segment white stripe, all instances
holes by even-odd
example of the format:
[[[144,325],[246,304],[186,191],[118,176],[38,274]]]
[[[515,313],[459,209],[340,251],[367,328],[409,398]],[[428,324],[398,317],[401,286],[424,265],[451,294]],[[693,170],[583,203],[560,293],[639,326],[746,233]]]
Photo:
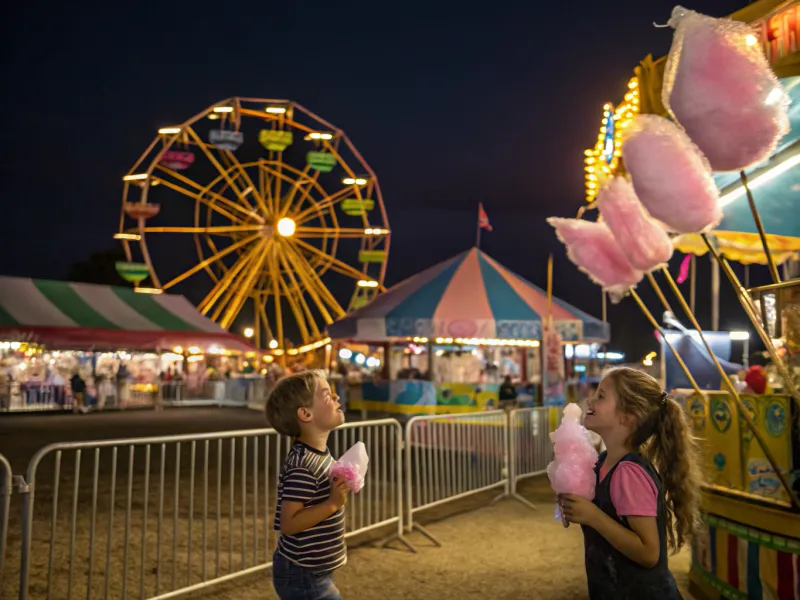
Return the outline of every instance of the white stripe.
[[[166,294],[162,295],[154,296],[155,301],[171,313],[180,318],[190,325],[202,331],[218,333],[224,333],[224,329],[198,312],[185,297],[177,295],[171,295]]]
[[[36,326],[49,326],[72,327],[77,325],[42,294],[31,279],[0,276],[0,305],[20,324]]]
[[[98,285],[75,283],[71,283],[70,287],[90,306],[101,315],[122,329],[129,330],[157,331],[162,329],[139,313],[115,294],[111,288]]]

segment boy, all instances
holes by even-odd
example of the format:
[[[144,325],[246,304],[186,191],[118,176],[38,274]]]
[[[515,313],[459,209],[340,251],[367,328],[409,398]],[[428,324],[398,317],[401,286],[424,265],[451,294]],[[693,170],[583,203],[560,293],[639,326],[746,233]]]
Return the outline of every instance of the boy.
[[[344,423],[344,415],[337,395],[332,392],[323,371],[302,371],[279,380],[267,398],[266,415],[268,423],[281,434],[295,439],[279,476],[274,526],[280,533],[273,559],[273,583],[280,600],[342,600],[333,580],[333,571],[346,563],[345,526],[344,507],[350,489],[345,481],[331,481],[330,470],[334,462],[327,445],[329,432]]]

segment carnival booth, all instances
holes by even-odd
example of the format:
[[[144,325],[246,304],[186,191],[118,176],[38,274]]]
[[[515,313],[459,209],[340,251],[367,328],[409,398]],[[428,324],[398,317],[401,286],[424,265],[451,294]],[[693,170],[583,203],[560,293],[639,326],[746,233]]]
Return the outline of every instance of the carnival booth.
[[[659,269],[677,300],[668,300],[651,273],[647,276],[665,311],[682,310],[692,322],[693,334],[711,349],[716,333],[697,335],[700,326],[694,314],[694,256],[707,254],[712,262],[712,298],[719,300],[721,272],[729,280],[746,314],[768,350],[779,390],[766,389],[757,394],[729,375],[736,366],[697,350],[697,345],[681,331],[664,352],[682,357],[684,375],[678,376],[677,358],[671,379],[693,387],[679,393],[701,442],[707,483],[702,499],[703,525],[693,544],[691,580],[697,598],[758,598],[795,599],[800,588],[800,502],[797,497],[800,460],[800,437],[797,430],[800,381],[800,288],[796,259],[800,246],[800,103],[800,4],[795,0],[758,0],[730,16],[752,27],[742,38],[743,46],[754,49],[760,46],[789,100],[789,130],[766,159],[733,171],[714,173],[724,219],[706,233],[682,233],[672,238],[675,249],[692,256],[683,263],[692,266],[675,281],[669,272]],[[593,207],[604,179],[628,173],[622,156],[626,130],[639,114],[668,116],[661,93],[676,81],[665,79],[666,57],[655,61],[648,55],[636,69],[620,104],[606,104],[596,144],[585,153],[586,208]],[[773,284],[754,289],[739,280],[729,261],[768,266]],[[630,294],[656,327],[663,331],[634,289]],[[681,279],[692,278],[688,302],[679,287]],[[716,382],[724,391],[705,391],[701,381]],[[718,307],[712,306],[712,330],[718,330]],[[702,358],[703,368],[692,367],[693,356]],[[713,371],[704,367],[711,358]],[[783,282],[778,272],[783,264]]]
[[[141,294],[126,288],[0,276],[0,405],[3,410],[59,409],[72,406],[72,379],[77,375],[82,382],[77,387],[85,387],[86,404],[101,407],[120,407],[140,404],[151,405],[161,396],[175,401],[180,392],[217,399],[221,392],[209,386],[209,382],[226,379],[236,368],[238,357],[255,350],[242,339],[227,332],[201,314],[182,296]]]
[[[338,344],[359,343],[381,354],[382,377],[349,388],[351,409],[410,415],[481,411],[498,406],[500,386],[508,376],[517,388],[517,398],[526,397],[541,404],[541,356],[539,349],[548,315],[547,293],[504,267],[476,247],[426,270],[396,285],[369,304],[330,326],[329,334]],[[564,358],[563,344],[590,344],[608,342],[610,329],[607,324],[557,299],[552,300],[552,316],[561,363]]]

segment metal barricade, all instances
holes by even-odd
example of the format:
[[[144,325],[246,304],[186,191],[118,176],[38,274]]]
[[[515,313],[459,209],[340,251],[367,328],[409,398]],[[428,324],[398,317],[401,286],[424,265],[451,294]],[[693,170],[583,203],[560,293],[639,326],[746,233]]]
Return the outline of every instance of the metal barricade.
[[[0,600],[2,600],[3,596],[5,565],[9,528],[9,517],[12,489],[12,482],[13,476],[10,464],[4,456],[0,454]]]
[[[562,412],[561,407],[534,407],[512,410],[509,414],[510,476],[510,494],[517,500],[532,508],[536,508],[517,492],[517,484],[521,480],[546,473],[547,467],[553,456],[552,446],[549,434],[557,428],[560,423]]]
[[[414,417],[406,425],[405,487],[406,497],[406,531],[417,529],[437,545],[441,545],[435,537],[414,520],[414,515],[420,511],[493,489],[502,488],[502,492],[494,501],[509,495],[508,418],[506,411],[497,410],[488,412]]]
[[[40,450],[29,463],[26,483],[20,478],[17,486],[24,495],[20,573],[20,600],[32,598],[123,598],[128,595],[155,600],[172,598],[270,568],[277,537],[273,527],[278,476],[291,441],[278,435],[272,428],[202,434],[53,444]],[[347,424],[330,435],[329,446],[336,457],[357,441],[364,441],[370,456],[370,473],[363,488],[346,506],[346,537],[381,528],[397,527],[385,543],[398,539],[414,550],[403,537],[402,486],[402,430],[397,420],[386,420]]]

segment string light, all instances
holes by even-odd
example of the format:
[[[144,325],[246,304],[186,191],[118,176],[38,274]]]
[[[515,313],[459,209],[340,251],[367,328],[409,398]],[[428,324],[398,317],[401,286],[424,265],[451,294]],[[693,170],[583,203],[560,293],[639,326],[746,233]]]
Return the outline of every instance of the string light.
[[[615,107],[610,103],[605,103],[603,117],[596,144],[593,148],[584,150],[586,201],[593,202],[603,182],[616,172],[620,165],[622,140],[622,136],[625,130],[640,112],[640,95],[638,78],[634,77],[628,82],[628,90],[625,95],[623,102]]]

